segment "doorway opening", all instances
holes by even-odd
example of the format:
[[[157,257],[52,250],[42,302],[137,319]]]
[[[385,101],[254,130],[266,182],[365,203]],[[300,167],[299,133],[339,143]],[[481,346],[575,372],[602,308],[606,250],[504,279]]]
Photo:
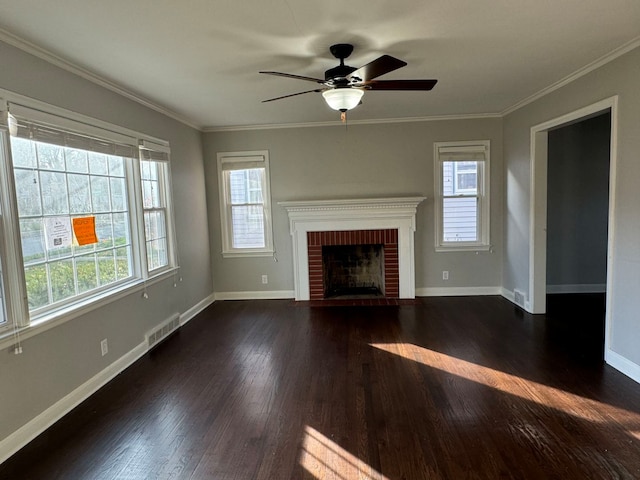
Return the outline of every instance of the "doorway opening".
[[[610,309],[609,300],[611,291],[612,211],[615,193],[616,140],[617,125],[616,121],[617,97],[613,97],[531,128],[532,164],[531,183],[530,273],[529,308],[530,313],[547,314],[547,321],[552,322],[550,330],[565,348],[572,349],[586,360],[602,361],[608,349],[608,334],[610,322]]]
[[[600,114],[549,130],[548,134],[547,191],[546,317],[554,341],[574,357],[582,361],[598,363],[603,360],[607,263],[611,121],[611,112],[608,110]]]

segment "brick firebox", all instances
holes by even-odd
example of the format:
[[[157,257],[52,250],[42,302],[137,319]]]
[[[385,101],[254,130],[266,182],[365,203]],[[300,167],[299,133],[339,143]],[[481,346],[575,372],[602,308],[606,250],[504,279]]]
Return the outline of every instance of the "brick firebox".
[[[386,298],[399,298],[398,238],[398,229],[382,229],[377,230],[322,231],[318,232],[307,232],[309,275],[309,286],[310,300],[320,300],[324,298],[325,287],[323,277],[322,246],[345,245],[382,244],[384,251],[384,290]]]

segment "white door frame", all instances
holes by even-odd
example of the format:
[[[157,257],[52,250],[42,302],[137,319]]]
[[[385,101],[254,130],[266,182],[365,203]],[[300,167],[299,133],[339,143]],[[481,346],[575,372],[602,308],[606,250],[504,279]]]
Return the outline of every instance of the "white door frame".
[[[610,169],[607,262],[605,336],[605,348],[608,344],[611,315],[610,297],[612,297],[613,243],[615,231],[614,215],[615,205],[616,169],[617,160],[618,96],[614,96],[532,127],[531,138],[530,231],[529,286],[529,313],[541,314],[546,312],[547,207],[547,173],[548,151],[548,131],[557,127],[574,123],[603,112],[607,110],[611,110]]]

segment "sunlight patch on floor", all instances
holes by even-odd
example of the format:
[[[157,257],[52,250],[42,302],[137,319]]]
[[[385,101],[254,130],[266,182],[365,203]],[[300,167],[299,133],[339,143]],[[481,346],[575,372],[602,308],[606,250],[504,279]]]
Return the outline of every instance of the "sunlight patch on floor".
[[[349,480],[353,479],[366,480],[390,480],[310,426],[306,426],[305,435],[299,461],[303,468],[316,479]]]
[[[425,365],[439,370],[532,402],[562,411],[572,416],[599,423],[607,423],[611,421],[610,414],[614,412],[621,417],[637,423],[639,418],[638,414],[596,401],[553,387],[487,367],[469,362],[458,358],[434,351],[409,343],[370,343],[372,347]],[[580,408],[574,409],[577,404]]]

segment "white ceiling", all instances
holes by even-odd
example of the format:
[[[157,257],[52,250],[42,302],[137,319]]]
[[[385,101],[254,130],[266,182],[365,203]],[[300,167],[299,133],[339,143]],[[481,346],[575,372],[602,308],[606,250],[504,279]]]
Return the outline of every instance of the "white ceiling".
[[[82,0],[0,0],[0,28],[15,36],[11,43],[19,44],[21,39],[159,106],[200,128],[249,125],[286,124],[338,121],[338,114],[327,107],[319,93],[313,93],[264,104],[260,100],[315,88],[313,83],[258,74],[259,70],[271,70],[323,78],[323,71],[338,64],[327,48],[334,43],[353,43],[356,49],[346,63],[357,68],[385,53],[406,61],[409,65],[379,79],[439,79],[432,92],[366,92],[361,106],[348,113],[350,121],[480,114],[499,114],[617,50],[640,44],[640,0],[241,0],[110,0],[102,2]]]

